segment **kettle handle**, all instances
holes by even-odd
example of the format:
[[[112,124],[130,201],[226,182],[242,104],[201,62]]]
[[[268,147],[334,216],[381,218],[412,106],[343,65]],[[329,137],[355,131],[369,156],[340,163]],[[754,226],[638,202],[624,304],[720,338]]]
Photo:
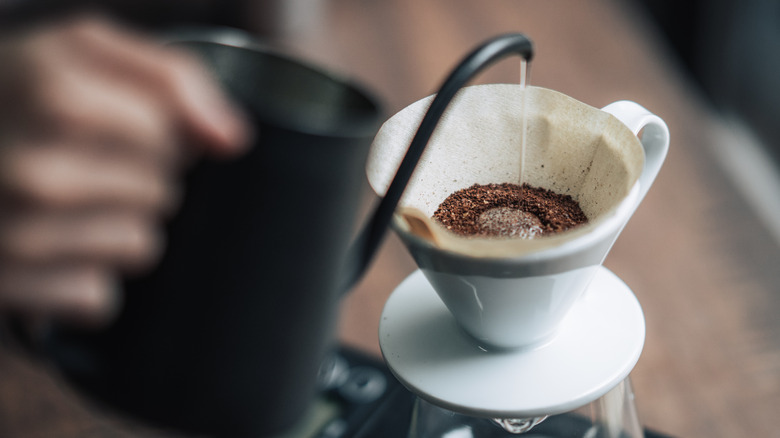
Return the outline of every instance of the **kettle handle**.
[[[346,281],[342,289],[345,293],[358,282],[371,262],[388,228],[394,212],[431,136],[444,112],[457,92],[471,79],[490,65],[511,54],[518,54],[529,62],[533,56],[533,43],[525,35],[518,33],[511,33],[495,37],[482,44],[465,57],[444,82],[423,118],[397,171],[384,196],[368,222],[360,232],[348,253]]]

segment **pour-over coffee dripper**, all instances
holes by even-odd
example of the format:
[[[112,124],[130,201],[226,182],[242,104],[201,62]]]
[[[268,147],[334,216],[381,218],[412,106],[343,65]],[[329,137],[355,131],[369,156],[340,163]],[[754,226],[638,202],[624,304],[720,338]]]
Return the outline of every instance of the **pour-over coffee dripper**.
[[[587,435],[542,435],[553,436],[641,437],[627,378],[643,348],[645,329],[641,307],[628,287],[600,264],[657,175],[668,148],[668,130],[662,120],[633,102],[622,101],[598,110],[552,90],[499,83],[462,88],[445,113],[449,99],[475,72],[509,52],[495,49],[516,36],[499,37],[478,48],[454,72],[441,89],[450,91],[449,97],[438,94],[410,105],[386,122],[375,138],[367,167],[370,184],[379,195],[385,194],[402,155],[422,141],[428,144],[403,196],[393,225],[420,268],[394,291],[383,312],[379,333],[383,357],[396,377],[419,398],[411,437],[479,437],[475,425],[487,418],[490,433],[521,432],[545,418],[601,403],[604,415],[587,416]],[[521,161],[526,171],[523,182],[569,195],[580,203],[590,224],[550,237],[528,240],[466,238],[453,235],[428,218],[446,195],[474,184],[518,182]],[[432,417],[439,426],[451,417],[459,428],[436,431],[427,426]],[[518,154],[519,136],[527,136],[525,154]],[[527,117],[527,131],[519,132],[521,117]],[[413,215],[416,225],[408,221],[410,210],[424,213]],[[530,59],[530,50],[519,53]]]

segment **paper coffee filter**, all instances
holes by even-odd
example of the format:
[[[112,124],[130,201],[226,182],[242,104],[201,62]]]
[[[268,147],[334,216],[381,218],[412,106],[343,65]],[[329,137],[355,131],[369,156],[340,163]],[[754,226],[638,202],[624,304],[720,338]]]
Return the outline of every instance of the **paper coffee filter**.
[[[523,88],[515,84],[488,84],[463,88],[450,105],[438,125],[400,201],[398,213],[412,208],[421,211],[440,246],[473,255],[503,255],[519,253],[559,244],[586,232],[613,212],[635,184],[642,170],[644,154],[639,140],[626,126],[609,114],[555,91],[538,87]],[[520,182],[522,156],[522,116],[524,107],[528,114],[523,179],[528,184],[572,196],[589,219],[589,225],[568,232],[534,240],[461,237],[449,232],[430,218],[444,199],[455,191],[477,184]],[[434,96],[430,96],[410,105],[386,121],[375,137],[367,164],[368,181],[378,195],[383,196]],[[409,232],[408,225],[397,217],[395,224],[402,232]]]

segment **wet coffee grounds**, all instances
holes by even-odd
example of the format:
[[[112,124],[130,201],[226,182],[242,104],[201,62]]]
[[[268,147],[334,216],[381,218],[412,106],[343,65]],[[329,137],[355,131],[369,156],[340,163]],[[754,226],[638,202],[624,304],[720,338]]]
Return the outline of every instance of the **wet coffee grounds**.
[[[568,195],[562,195],[545,189],[522,184],[503,183],[499,184],[475,185],[455,192],[443,201],[432,217],[454,233],[465,236],[532,238],[557,233],[571,229],[587,222],[587,218],[576,201]]]

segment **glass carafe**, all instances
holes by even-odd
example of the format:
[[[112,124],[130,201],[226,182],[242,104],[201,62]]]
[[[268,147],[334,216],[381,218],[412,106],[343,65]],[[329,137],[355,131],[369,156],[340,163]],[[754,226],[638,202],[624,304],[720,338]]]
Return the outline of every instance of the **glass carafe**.
[[[441,407],[418,397],[415,403],[408,438],[508,438],[512,437],[529,438],[640,438],[644,437],[637,415],[630,378],[626,378],[603,396],[573,411],[555,415],[518,419],[479,418],[461,414]]]

